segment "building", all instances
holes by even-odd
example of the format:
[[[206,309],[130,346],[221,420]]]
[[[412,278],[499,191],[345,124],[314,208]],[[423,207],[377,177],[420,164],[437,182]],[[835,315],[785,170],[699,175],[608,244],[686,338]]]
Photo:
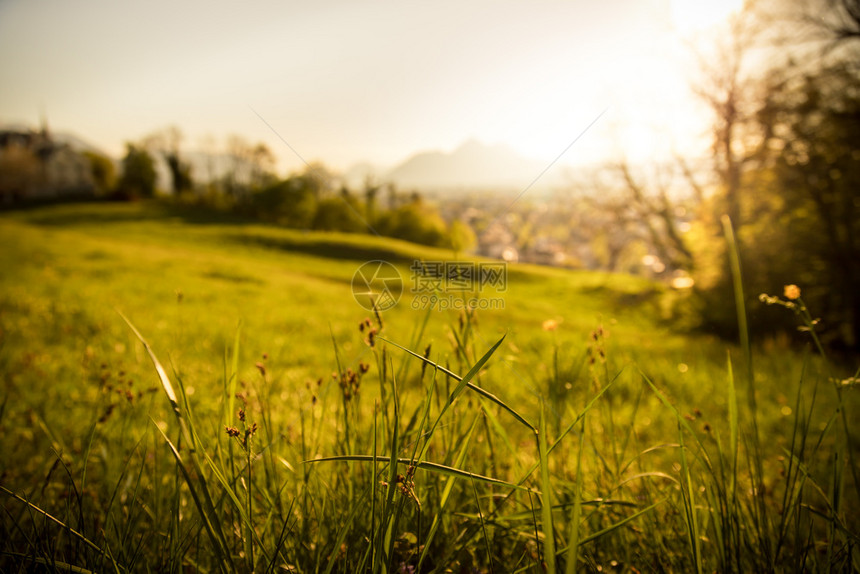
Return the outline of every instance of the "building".
[[[45,126],[40,130],[0,130],[0,204],[9,204],[24,200],[40,200],[93,194],[94,186],[90,162],[87,157],[75,150],[70,145],[56,141]]]

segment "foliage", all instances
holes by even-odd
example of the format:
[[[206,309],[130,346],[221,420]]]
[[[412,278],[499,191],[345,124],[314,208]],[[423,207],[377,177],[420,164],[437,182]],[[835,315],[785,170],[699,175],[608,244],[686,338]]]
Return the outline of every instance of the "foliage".
[[[856,64],[856,41],[853,2],[813,2],[823,14],[803,13],[804,7],[792,4],[780,5],[780,13],[757,12],[759,6],[750,5],[732,18],[700,60],[702,75],[694,89],[711,111],[711,149],[708,169],[693,170],[686,159],[676,158],[676,173],[686,191],[672,202],[659,178],[652,182],[634,173],[622,162],[619,167],[627,188],[627,202],[650,237],[648,243],[670,266],[689,271],[695,282],[695,298],[682,300],[703,329],[729,337],[738,331],[736,317],[721,304],[732,295],[732,276],[722,236],[722,217],[727,214],[738,236],[748,298],[793,281],[803,284],[812,307],[818,309],[823,320],[822,338],[830,345],[856,350],[860,344],[860,298],[855,287],[860,276],[857,224],[860,215],[856,192],[860,178],[860,157],[856,152],[860,143],[860,78]],[[788,319],[772,310],[758,309],[752,329],[760,333],[784,333]],[[604,199],[605,207],[618,213],[615,229],[628,229],[623,209]],[[672,203],[690,215],[682,234]],[[823,42],[821,51],[810,50],[803,42]],[[786,43],[796,45],[791,58],[784,57]],[[776,36],[768,36],[765,30],[778,23]],[[806,36],[810,25],[816,34]],[[614,253],[608,241],[606,252]],[[776,37],[778,44],[766,45]]]
[[[750,194],[752,215],[760,217],[759,227],[770,227],[767,244],[771,245],[772,257],[762,257],[757,267],[775,283],[786,283],[790,273],[807,287],[807,300],[823,313],[831,336],[853,346],[860,345],[860,297],[856,288],[860,277],[860,203],[857,199],[860,185],[860,77],[852,65],[836,64],[811,72],[793,75],[790,70],[773,79],[768,95],[759,112],[759,119],[766,134],[763,153],[765,165],[759,173],[771,191],[763,194]]]
[[[117,192],[126,197],[134,198],[139,197],[152,197],[155,193],[157,177],[153,158],[146,150],[134,144],[128,143],[126,154],[121,163],[122,167],[122,173],[117,185]]]
[[[415,195],[410,202],[383,213],[378,219],[376,229],[383,235],[431,246],[445,246],[447,237],[447,231],[445,223],[434,208],[425,202],[421,197]]]
[[[243,202],[248,201],[251,194],[273,183],[274,177],[271,172],[275,162],[274,156],[266,144],[262,143],[252,144],[240,136],[234,134],[227,137],[226,154],[229,159],[229,169],[219,183],[224,193],[235,202]]]
[[[301,177],[295,177],[273,183],[253,195],[250,200],[250,206],[251,212],[262,220],[274,222],[287,227],[299,229],[310,229],[317,210],[316,187],[312,179]]]
[[[318,202],[312,224],[313,230],[328,231],[340,231],[352,233],[364,232],[368,230],[363,207],[359,201],[349,193],[348,189],[343,188],[337,196],[324,198]]]
[[[178,195],[193,190],[193,181],[191,173],[191,166],[181,160],[177,152],[171,152],[164,155],[170,173],[173,192]]]
[[[92,177],[97,195],[106,195],[113,190],[116,184],[116,170],[114,162],[108,157],[93,151],[86,151],[82,154],[89,160],[91,169]]]
[[[474,247],[477,241],[476,235],[470,226],[459,218],[451,222],[449,233],[449,240],[451,249],[457,254],[467,252]]]

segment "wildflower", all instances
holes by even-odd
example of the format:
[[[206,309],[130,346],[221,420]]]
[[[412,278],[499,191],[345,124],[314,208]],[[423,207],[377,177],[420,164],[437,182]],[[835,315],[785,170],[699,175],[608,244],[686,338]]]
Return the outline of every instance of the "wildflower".
[[[796,285],[792,284],[784,286],[784,295],[787,299],[792,300],[796,300],[800,298],[801,294],[801,289]]]
[[[553,319],[549,319],[542,322],[542,329],[545,331],[555,331],[558,327],[558,321]]]
[[[225,430],[228,435],[232,437],[239,437],[240,433],[240,431],[235,427],[233,427],[225,426]]]

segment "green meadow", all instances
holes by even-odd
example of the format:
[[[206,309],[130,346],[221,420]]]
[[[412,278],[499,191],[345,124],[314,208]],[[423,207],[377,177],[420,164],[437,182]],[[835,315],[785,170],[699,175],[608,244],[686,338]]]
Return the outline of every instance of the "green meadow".
[[[683,293],[631,276],[510,264],[503,287],[454,296],[496,301],[489,309],[428,309],[412,284],[414,262],[477,261],[449,252],[372,236],[294,231],[160,202],[60,204],[0,213],[0,504],[0,570],[83,572],[652,572],[851,571],[860,569],[860,515],[856,367],[824,358],[813,333],[741,345],[684,329]],[[361,307],[353,295],[355,272],[367,261],[391,262],[404,280],[397,306],[378,313]],[[783,300],[804,328],[813,327],[801,300]],[[744,293],[746,316],[754,322],[764,303]]]

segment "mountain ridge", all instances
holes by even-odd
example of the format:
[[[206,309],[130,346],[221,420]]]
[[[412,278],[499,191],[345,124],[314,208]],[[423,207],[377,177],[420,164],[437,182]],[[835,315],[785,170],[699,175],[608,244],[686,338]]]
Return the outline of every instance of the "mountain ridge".
[[[485,144],[473,138],[466,141],[449,153],[436,150],[417,152],[384,173],[383,178],[401,187],[435,190],[476,189],[482,188],[521,189],[532,183],[547,167],[547,162],[526,157],[507,144]],[[549,175],[540,183],[546,187],[558,179],[558,173]]]

